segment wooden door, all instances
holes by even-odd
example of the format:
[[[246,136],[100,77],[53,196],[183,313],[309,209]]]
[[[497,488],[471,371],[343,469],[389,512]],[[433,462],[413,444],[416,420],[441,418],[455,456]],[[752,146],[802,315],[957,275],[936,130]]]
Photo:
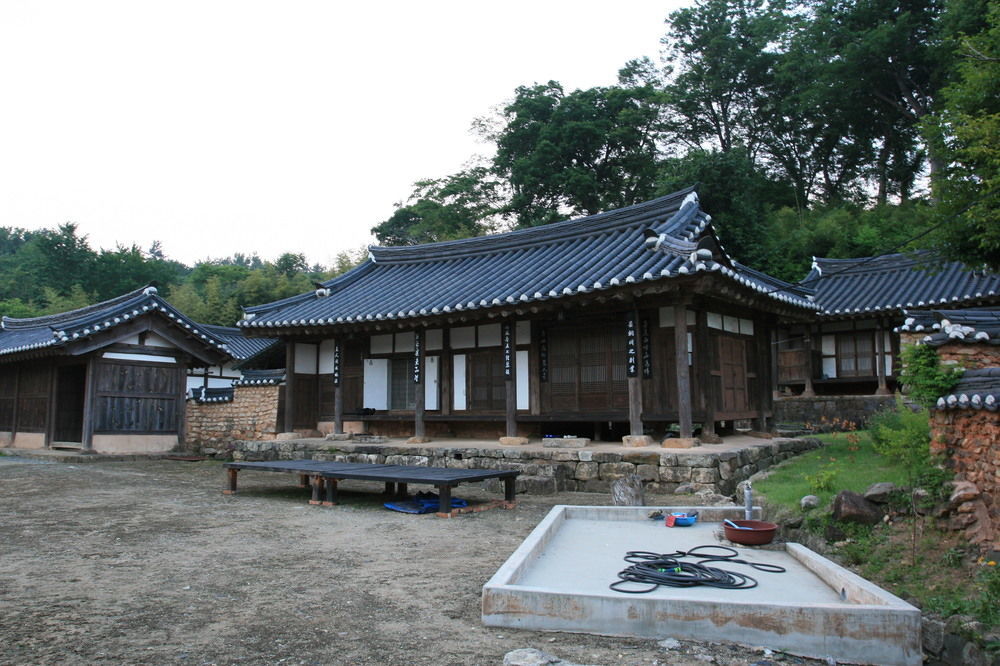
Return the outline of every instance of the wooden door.
[[[65,443],[83,443],[83,416],[85,387],[87,372],[86,364],[58,367],[56,381],[56,409],[54,429],[54,441]]]
[[[748,381],[746,350],[746,341],[740,338],[723,335],[718,337],[721,378],[721,389],[722,411],[727,413],[744,412],[749,410]]]

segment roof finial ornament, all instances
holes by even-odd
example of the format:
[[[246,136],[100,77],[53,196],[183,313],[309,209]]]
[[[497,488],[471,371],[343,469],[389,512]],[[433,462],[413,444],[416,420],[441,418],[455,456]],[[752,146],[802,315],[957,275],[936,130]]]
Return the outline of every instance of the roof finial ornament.
[[[690,203],[699,204],[699,198],[696,191],[692,190],[692,191],[688,193],[682,201],[681,208]]]
[[[148,285],[143,291],[143,294],[148,296],[149,295],[157,295],[158,291],[156,287],[152,285]]]
[[[812,260],[811,269],[817,272],[818,275],[822,275],[822,270],[817,260],[816,256],[812,256]]]

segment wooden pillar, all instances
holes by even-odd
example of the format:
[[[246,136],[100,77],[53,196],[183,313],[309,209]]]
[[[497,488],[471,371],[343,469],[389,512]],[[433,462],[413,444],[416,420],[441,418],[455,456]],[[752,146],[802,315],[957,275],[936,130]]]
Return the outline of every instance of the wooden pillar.
[[[704,416],[702,431],[708,435],[715,435],[715,411],[717,400],[712,372],[714,353],[711,334],[708,325],[708,313],[705,309],[701,309],[696,312],[695,359],[695,370],[697,374],[701,400],[701,405]]]
[[[812,397],[816,396],[813,384],[813,339],[811,328],[806,331],[804,338],[805,360],[806,365],[805,374],[805,383],[802,397]]]
[[[295,346],[295,341],[289,340],[286,343],[286,365],[285,388],[285,406],[283,430],[286,433],[294,431],[294,422],[295,400],[294,396]]]
[[[514,329],[513,324],[508,320],[501,323],[501,335],[505,389],[505,433],[507,437],[517,437],[516,411],[516,383]]]
[[[634,309],[627,314],[626,325],[626,361],[628,396],[629,414],[629,431],[631,436],[642,436],[644,432],[642,420],[642,382],[640,374],[639,345],[639,332],[640,320],[637,309]]]
[[[54,441],[55,434],[56,410],[58,408],[57,391],[57,378],[58,374],[57,367],[54,363],[50,363],[48,367],[49,373],[49,384],[45,428],[45,448],[51,448]]]
[[[414,432],[415,437],[422,438],[426,436],[425,421],[425,396],[424,359],[425,355],[424,344],[424,330],[415,330],[414,336],[413,381],[415,385]]]
[[[780,397],[780,390],[778,382],[779,377],[778,360],[779,355],[778,334],[777,330],[773,328],[769,331],[770,337],[770,356],[771,378],[770,386],[772,397],[772,401]]]
[[[96,376],[97,364],[94,356],[90,356],[87,360],[84,386],[83,407],[82,438],[82,446],[84,450],[89,450],[93,448],[93,437],[95,409],[96,402],[95,398]],[[181,405],[186,408],[186,404]]]
[[[178,358],[177,360],[180,366],[176,371],[178,374],[178,390],[176,395],[177,405],[176,427],[178,445],[183,446],[186,440],[185,432],[186,416],[186,382],[188,362],[192,359],[186,358]]]
[[[341,339],[337,338],[334,342],[333,373],[334,401],[334,434],[343,434],[343,392],[341,384],[341,370],[342,354]]]
[[[453,363],[453,353],[450,348],[450,337],[448,328],[442,328],[442,344],[439,359],[439,398],[438,405],[441,414],[446,416],[451,414],[454,402],[453,383],[454,368]]]
[[[772,413],[772,399],[773,393],[769,390],[772,385],[771,375],[772,365],[771,359],[773,355],[770,346],[770,332],[766,322],[762,317],[758,316],[753,319],[754,325],[753,352],[757,359],[757,376],[753,393],[757,398],[757,404],[758,414],[754,428],[757,432],[768,432],[768,418]]]
[[[681,303],[674,306],[675,358],[676,369],[677,399],[679,434],[680,438],[692,438],[692,407],[687,345],[687,309],[685,304]]]
[[[14,392],[13,415],[11,439],[11,445],[13,445],[17,435],[19,418],[20,386],[20,381],[22,366],[22,364],[17,364],[15,371],[15,385]]]
[[[887,381],[885,369],[885,335],[884,320],[879,317],[875,333],[876,369],[878,382],[877,395],[887,395],[890,393],[887,386]]]

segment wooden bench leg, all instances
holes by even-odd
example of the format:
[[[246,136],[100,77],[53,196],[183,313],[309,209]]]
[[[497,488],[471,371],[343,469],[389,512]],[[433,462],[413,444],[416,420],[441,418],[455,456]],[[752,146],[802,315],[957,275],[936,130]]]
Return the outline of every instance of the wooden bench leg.
[[[515,495],[516,493],[516,477],[508,477],[504,479],[504,494],[505,498],[501,506],[506,509],[512,509],[516,507]]]
[[[237,479],[238,469],[232,468],[228,469],[227,468],[228,484],[227,488],[223,490],[223,494],[229,494],[227,495],[235,494],[237,490]]]
[[[445,485],[437,486],[439,501],[439,508],[436,515],[439,517],[452,517],[456,514],[452,511],[451,502],[451,486]]]
[[[396,483],[397,491],[396,496],[399,498],[406,498],[408,495],[408,485],[405,483]]]
[[[306,488],[310,486],[309,479],[309,475],[305,474],[299,474],[299,483],[298,487],[302,488]]]
[[[385,488],[383,494],[391,497],[395,495],[396,490],[395,486],[395,482],[385,482]]]
[[[322,476],[318,475],[312,475],[312,495],[309,504],[313,505],[317,505],[321,504],[321,496],[323,492],[324,480]]]
[[[338,480],[333,478],[326,478],[326,499],[323,503],[324,506],[334,506],[337,502],[337,492]]]

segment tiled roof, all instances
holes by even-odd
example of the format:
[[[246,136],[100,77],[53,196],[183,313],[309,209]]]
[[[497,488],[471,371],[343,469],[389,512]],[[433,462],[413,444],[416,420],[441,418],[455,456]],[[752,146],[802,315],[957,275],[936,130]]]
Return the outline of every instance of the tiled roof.
[[[243,361],[253,358],[267,351],[281,342],[277,338],[246,337],[241,329],[237,328],[203,324],[202,328],[216,338],[224,342],[229,353],[235,361]]]
[[[699,249],[699,240],[713,238],[709,216],[702,212],[691,188],[645,203],[569,221],[488,236],[407,247],[372,247],[369,260],[351,271],[324,284],[322,289],[264,305],[246,308],[247,315],[238,325],[244,328],[285,329],[381,320],[395,320],[558,299],[631,285],[671,279],[703,272],[714,273],[784,304],[815,311],[806,290],[745,268],[726,257],[717,262],[709,249]]]
[[[895,254],[876,257],[848,259],[833,259],[815,258],[812,269],[801,284],[815,289],[815,300],[825,316],[853,316],[869,313],[891,312],[898,313],[909,308],[930,308],[946,306],[965,307],[981,302],[1000,302],[1000,275],[979,271],[972,271],[955,262],[935,262],[936,255],[928,252],[911,254]]]
[[[985,409],[989,411],[996,411],[1000,406],[1000,368],[967,369],[958,384],[949,395],[940,397],[937,402],[937,409]]]
[[[40,317],[19,319],[4,316],[0,325],[0,356],[23,352],[56,349],[74,344],[100,332],[125,324],[135,318],[157,311],[206,346],[227,353],[225,342],[186,317],[161,298],[154,287],[149,286],[106,301],[67,312]]]
[[[280,384],[285,381],[286,371],[283,367],[282,369],[260,370],[243,370],[239,379],[233,380],[233,386],[251,386],[274,385]]]
[[[234,387],[213,388],[199,387],[192,390],[192,399],[196,402],[201,404],[208,403],[213,403],[232,402],[234,399]]]
[[[955,341],[996,345],[1000,345],[1000,310],[958,310],[906,311],[907,320],[896,330],[912,332],[928,332],[921,342],[934,346],[938,346]]]

